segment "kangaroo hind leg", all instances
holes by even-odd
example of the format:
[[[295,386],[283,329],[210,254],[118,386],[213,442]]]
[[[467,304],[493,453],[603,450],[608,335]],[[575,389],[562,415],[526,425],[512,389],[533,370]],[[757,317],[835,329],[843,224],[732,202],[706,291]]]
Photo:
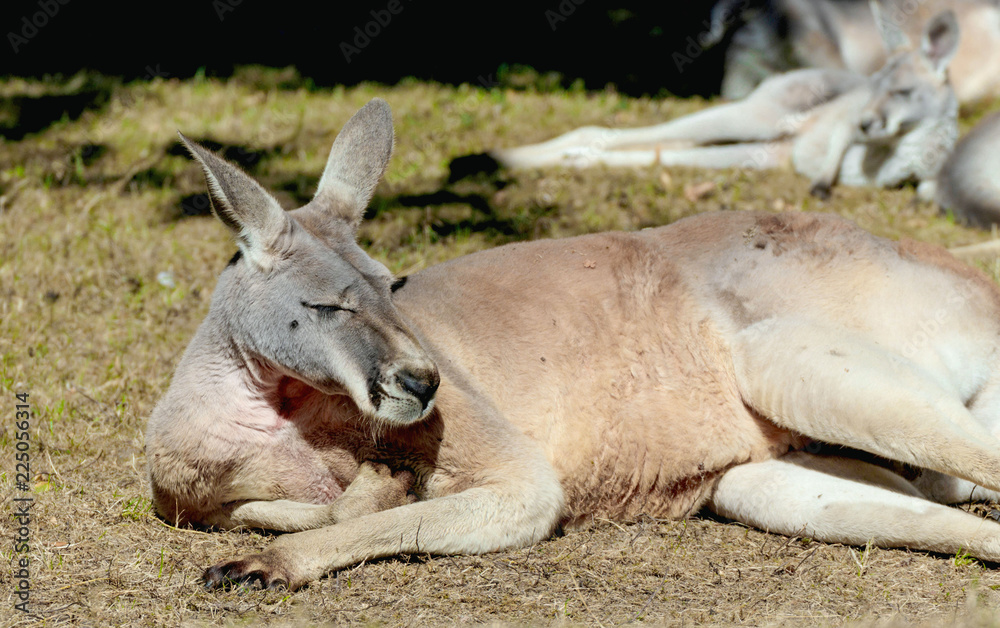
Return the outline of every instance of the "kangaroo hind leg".
[[[732,347],[737,383],[745,402],[776,424],[818,440],[853,447],[894,460],[959,477],[994,490],[1000,490],[1000,441],[975,419],[957,395],[946,390],[927,369],[871,341],[861,333],[792,319],[773,318],[757,323],[738,333]]]
[[[802,535],[825,542],[863,545],[869,542],[882,547],[900,547],[953,554],[963,550],[979,558],[994,561],[1000,559],[1000,525],[963,511],[926,500],[903,478],[885,469],[859,460],[816,456],[802,452],[792,452],[778,459],[735,466],[721,478],[707,506],[717,514],[771,532],[793,536]]]

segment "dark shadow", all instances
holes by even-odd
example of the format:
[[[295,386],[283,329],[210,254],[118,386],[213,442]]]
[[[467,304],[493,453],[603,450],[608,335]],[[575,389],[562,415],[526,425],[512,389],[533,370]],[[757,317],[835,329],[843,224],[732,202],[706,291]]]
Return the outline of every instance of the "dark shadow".
[[[483,233],[502,241],[522,239],[532,236],[533,221],[527,221],[522,217],[502,217],[491,202],[493,195],[508,184],[496,162],[486,155],[470,155],[455,159],[452,163],[450,177],[436,191],[420,194],[403,194],[392,196],[374,196],[364,218],[371,221],[387,210],[465,205],[473,209],[475,213],[472,217],[450,220],[433,211],[425,226],[441,239],[460,233]],[[278,180],[260,178],[261,183],[266,189],[274,191],[286,206],[303,206],[311,200],[318,184],[319,176],[300,174]],[[242,146],[226,145],[210,138],[198,138],[198,143],[251,170],[280,150],[279,148],[252,149]],[[172,221],[211,215],[211,206],[207,193],[199,192],[182,196],[178,204],[165,208],[165,220]],[[173,175],[166,170],[153,167],[138,173],[132,180],[143,186],[166,187]],[[174,142],[166,151],[168,155],[187,157],[187,151],[180,142]]]
[[[209,138],[191,138],[197,143],[214,152],[219,153],[226,159],[236,163],[245,170],[251,172],[266,158],[280,152],[280,147],[254,148],[245,145],[225,144]],[[189,157],[188,151],[180,141],[175,141],[167,148],[167,155]]]
[[[501,168],[500,164],[491,156],[485,153],[478,153],[456,157],[449,163],[449,171],[448,184],[469,178],[474,178],[478,180],[484,177],[494,178]]]
[[[207,216],[211,215],[211,203],[206,192],[184,196],[181,200],[179,208],[180,210],[174,219],[179,219],[200,216]]]
[[[14,96],[0,99],[0,137],[16,141],[23,139],[26,135],[39,132],[63,119],[76,120],[85,110],[101,108],[110,98],[110,89],[93,88],[70,94],[31,96]]]
[[[318,186],[320,176],[316,176],[300,174],[290,179],[285,180],[276,184],[273,189],[280,190],[290,195],[299,206],[306,204],[311,200]]]
[[[87,166],[91,165],[107,153],[108,149],[108,146],[104,144],[90,143],[80,145],[77,149],[83,165]]]
[[[170,178],[165,171],[155,168],[151,168],[138,172],[132,177],[131,181],[141,188],[161,188],[166,187]]]
[[[401,205],[405,207],[422,207],[430,205],[465,204],[485,214],[492,214],[493,210],[486,198],[476,194],[467,194],[461,195],[446,189],[441,189],[432,193],[417,195],[401,195],[394,198],[395,204]]]

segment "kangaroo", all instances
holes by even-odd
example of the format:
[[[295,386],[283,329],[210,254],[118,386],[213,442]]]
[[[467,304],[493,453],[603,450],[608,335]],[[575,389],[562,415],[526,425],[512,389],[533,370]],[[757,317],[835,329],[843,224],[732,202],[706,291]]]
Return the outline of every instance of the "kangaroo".
[[[355,244],[356,229],[390,156],[394,135],[389,107],[375,98],[340,130],[313,200],[290,213],[244,172],[194,143],[185,142],[205,173],[214,212],[234,233],[240,252],[221,273],[207,317],[184,354],[168,390],[150,416],[145,445],[157,513],[170,520],[222,527],[249,525],[288,531],[261,553],[213,565],[202,576],[209,587],[252,581],[293,589],[362,560],[405,553],[480,553],[533,544],[562,527],[592,518],[684,517],[706,509],[765,530],[833,542],[904,547],[1000,560],[1000,525],[943,504],[1000,494],[1000,291],[990,280],[936,246],[877,238],[839,217],[824,214],[733,212],[702,214],[656,229],[510,244],[456,259],[397,280]],[[913,482],[870,460],[814,454],[823,442],[842,445],[920,469]]]
[[[936,200],[943,209],[952,210],[957,218],[964,222],[978,227],[987,228],[995,224],[1000,224],[1000,189],[995,174],[1000,164],[998,153],[1000,146],[1000,112],[988,116],[981,121],[960,140],[944,164],[939,177]]]
[[[726,51],[725,68],[721,88],[722,97],[735,100],[744,98],[762,81],[772,75],[803,67],[841,69],[869,75],[887,62],[886,52],[879,44],[878,27],[864,0],[773,0],[754,4],[745,0],[722,0],[712,10],[712,27],[706,35],[706,44],[711,45],[724,40],[728,25],[737,23]],[[964,36],[960,42],[950,69],[950,80],[960,103],[970,103],[1000,94],[1000,7],[995,0],[932,0],[921,2],[910,2],[903,0],[883,0],[885,17],[913,37],[918,36],[920,27],[934,12],[949,8],[953,10]]]
[[[629,129],[584,127],[544,143],[494,151],[489,154],[504,167],[525,168],[553,165],[588,167],[599,163],[614,166],[679,165],[712,168],[739,168],[762,169],[785,167],[789,164],[811,180],[811,192],[825,198],[836,181],[851,186],[896,187],[907,182],[916,182],[922,199],[932,200],[938,171],[957,138],[958,105],[947,79],[947,70],[960,38],[954,14],[945,10],[927,23],[919,47],[914,49],[905,34],[887,20],[879,20],[887,48],[895,51],[885,66],[869,78],[844,70],[806,69],[768,78],[744,101],[723,104],[655,126]]]

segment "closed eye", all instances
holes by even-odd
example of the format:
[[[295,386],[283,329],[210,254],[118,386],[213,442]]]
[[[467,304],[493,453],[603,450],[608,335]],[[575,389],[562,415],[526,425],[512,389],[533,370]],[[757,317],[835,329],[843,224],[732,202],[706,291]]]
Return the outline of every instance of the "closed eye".
[[[303,301],[300,303],[305,307],[306,307],[315,311],[319,314],[328,316],[340,311],[355,312],[355,310],[344,306],[333,304],[314,304]]]
[[[892,92],[894,96],[901,98],[908,98],[913,94],[914,90],[913,88],[899,88],[901,89],[896,89]]]

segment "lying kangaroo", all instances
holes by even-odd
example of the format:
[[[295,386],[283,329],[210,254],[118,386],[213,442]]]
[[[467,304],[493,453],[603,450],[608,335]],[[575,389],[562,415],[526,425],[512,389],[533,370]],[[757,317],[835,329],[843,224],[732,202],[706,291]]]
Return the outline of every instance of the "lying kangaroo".
[[[944,164],[940,173],[936,200],[943,209],[952,210],[961,221],[980,227],[989,227],[995,224],[1000,225],[1000,186],[996,174],[1000,165],[1000,111],[983,119],[959,142]]]
[[[220,275],[210,310],[149,421],[146,444],[155,509],[169,521],[288,530],[261,553],[220,563],[204,573],[208,585],[251,580],[293,588],[360,561],[403,553],[479,553],[523,546],[545,539],[558,527],[592,518],[685,517],[703,508],[772,532],[852,544],[877,544],[1000,559],[1000,525],[941,503],[1000,495],[1000,290],[980,272],[962,265],[937,246],[880,239],[831,215],[726,212],[698,215],[658,229],[512,244],[443,263],[398,281],[354,244],[356,229],[390,156],[394,136],[389,107],[375,98],[346,124],[336,141],[313,201],[288,214],[252,178],[198,145],[184,141],[204,169],[215,214],[235,233],[240,252]],[[870,461],[809,453],[818,442],[843,445],[922,469],[914,482]],[[408,481],[386,471],[412,471],[417,502],[407,503]]]
[[[655,126],[627,129],[581,128],[541,144],[492,151],[490,155],[505,167],[518,168],[558,165],[585,167],[600,164],[615,166],[660,164],[718,168],[742,168],[761,169],[785,167],[790,160],[795,169],[811,179],[813,193],[825,197],[836,180],[847,185],[893,187],[916,181],[921,197],[930,200],[934,194],[934,182],[941,165],[957,138],[957,102],[947,79],[947,69],[960,37],[953,13],[945,11],[928,21],[919,48],[913,49],[907,37],[889,21],[882,21],[886,46],[895,52],[883,68],[869,78],[844,70],[799,70],[767,79],[748,98],[740,102],[723,104]]]
[[[803,67],[812,68],[845,69],[868,76],[887,61],[885,50],[879,44],[878,28],[865,0],[769,0],[762,2],[743,0],[721,0],[713,10],[712,26],[705,43],[710,45],[724,37],[727,24],[738,23],[727,48],[724,75],[721,88],[723,96],[730,99],[743,99],[763,80],[772,75]],[[995,0],[883,0],[885,17],[913,37],[918,36],[921,25],[936,12],[946,8],[953,9],[963,34],[950,70],[950,80],[960,103],[972,102],[1000,95],[1000,8]]]

